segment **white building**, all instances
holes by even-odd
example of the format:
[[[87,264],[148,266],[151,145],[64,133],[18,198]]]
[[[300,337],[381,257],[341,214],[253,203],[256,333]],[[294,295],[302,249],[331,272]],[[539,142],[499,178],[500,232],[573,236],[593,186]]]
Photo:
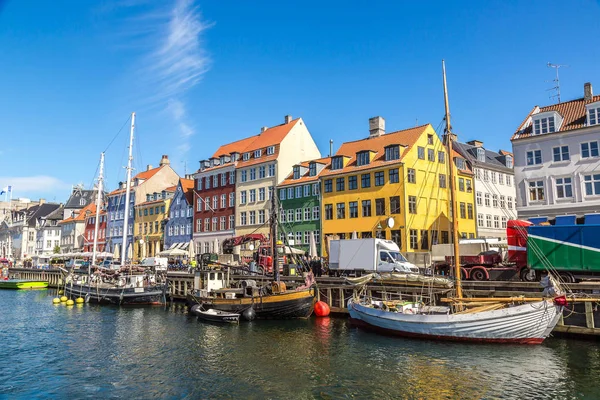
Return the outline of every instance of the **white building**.
[[[505,151],[495,152],[484,148],[481,141],[474,140],[466,143],[454,142],[454,147],[471,165],[474,172],[475,210],[477,218],[477,236],[483,238],[506,238],[506,228],[508,219],[516,219],[516,192],[514,180],[513,157],[511,153]]]
[[[512,139],[515,162],[515,176],[517,184],[517,209],[519,218],[551,218],[562,215],[577,216],[600,212],[600,96],[593,96],[591,83],[585,83],[584,88],[584,97],[575,100],[544,107],[535,106],[522,124],[513,135]],[[572,221],[574,217],[566,217]]]

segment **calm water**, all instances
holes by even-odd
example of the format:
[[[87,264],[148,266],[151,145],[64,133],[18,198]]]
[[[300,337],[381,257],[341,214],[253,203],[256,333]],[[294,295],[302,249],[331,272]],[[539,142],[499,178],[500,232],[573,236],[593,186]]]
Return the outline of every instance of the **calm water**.
[[[541,346],[472,345],[440,343],[387,337],[350,327],[344,319],[312,319],[305,321],[256,321],[235,326],[207,325],[184,314],[181,308],[123,308],[88,305],[72,307],[51,304],[52,291],[0,291],[0,343],[2,347],[0,367],[0,398],[189,398],[276,398],[479,399],[600,399],[600,345],[590,342],[549,339]]]

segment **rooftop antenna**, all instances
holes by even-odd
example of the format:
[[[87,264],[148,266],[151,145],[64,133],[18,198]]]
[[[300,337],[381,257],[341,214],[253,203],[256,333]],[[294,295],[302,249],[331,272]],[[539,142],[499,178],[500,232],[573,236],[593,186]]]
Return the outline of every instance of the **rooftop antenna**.
[[[551,81],[546,81],[549,82],[554,82],[555,86],[549,89],[546,90],[549,91],[555,91],[555,94],[550,96],[550,98],[557,98],[559,104],[560,102],[561,104],[560,90],[559,69],[559,68],[564,67],[569,67],[568,65],[554,64],[553,64],[549,62],[548,61],[547,66],[551,68],[555,68],[556,72],[556,78]]]

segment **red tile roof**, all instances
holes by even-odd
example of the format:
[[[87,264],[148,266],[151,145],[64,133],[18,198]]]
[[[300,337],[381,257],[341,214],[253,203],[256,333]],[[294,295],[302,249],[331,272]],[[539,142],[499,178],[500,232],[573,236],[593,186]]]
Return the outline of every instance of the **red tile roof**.
[[[600,101],[600,95],[593,96],[591,100],[586,101],[582,98],[566,102],[543,107],[535,106],[515,132],[510,140],[516,140],[532,136],[532,123],[530,118],[535,114],[552,111],[556,111],[562,116],[563,120],[561,127],[557,132],[564,132],[579,129],[585,127],[587,113],[585,105]]]
[[[314,176],[309,176],[309,163],[313,162],[325,165],[325,167],[329,166],[331,162],[331,157],[326,157],[317,159],[314,160],[306,161],[296,164],[307,168],[307,169],[303,176],[298,179],[293,179],[293,172],[282,182],[281,182],[279,186],[293,185],[301,183],[305,183],[312,182],[318,180],[322,172],[325,171],[325,168]]]
[[[193,197],[195,185],[195,181],[192,179],[188,179],[180,178],[180,182],[182,187],[182,190],[184,194],[189,205],[193,205]]]
[[[456,168],[460,173],[471,175],[473,174],[471,167],[469,165],[468,160],[459,153],[453,148],[452,151],[453,160],[456,158],[461,158],[466,161],[464,163],[465,167],[464,169]]]
[[[499,150],[499,154],[504,156],[508,155],[513,156],[513,153],[505,150],[500,149],[502,150]]]
[[[78,215],[74,216],[75,217],[72,216],[63,220],[58,223],[62,224],[72,222],[81,222],[85,220],[86,214],[88,211],[91,213],[95,214],[96,204],[94,203],[90,203],[80,210]]]
[[[331,170],[330,167],[326,168],[321,175],[334,175],[342,173],[358,171],[379,167],[386,164],[398,163],[417,141],[430,125],[430,124],[423,125],[382,135],[377,137],[361,139],[361,140],[343,143],[335,155],[338,156],[342,155],[350,158],[345,167],[339,170]],[[385,161],[385,147],[396,144],[406,147],[400,155],[400,160]],[[376,153],[372,160],[368,165],[356,166],[356,152],[370,150]]]
[[[164,165],[159,167],[144,171],[139,173],[132,178],[132,182],[136,179],[144,180],[139,185],[143,184],[146,181],[152,177],[164,167],[167,165]],[[116,189],[109,193],[108,196],[116,195],[117,194],[124,193],[126,189]],[[133,190],[135,186],[131,185],[131,190]]]

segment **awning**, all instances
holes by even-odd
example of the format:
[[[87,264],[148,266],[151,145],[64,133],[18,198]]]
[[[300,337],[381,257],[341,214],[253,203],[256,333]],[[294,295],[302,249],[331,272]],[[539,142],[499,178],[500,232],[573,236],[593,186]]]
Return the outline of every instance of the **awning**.
[[[600,213],[595,213],[597,214],[586,214],[584,218],[584,224],[600,224]]]
[[[530,218],[529,221],[535,225],[538,225],[544,222],[547,222],[548,220],[548,218],[546,217],[533,217],[535,218]]]
[[[576,223],[576,215],[565,215],[563,216],[556,216],[555,221],[555,225],[575,225]]]

